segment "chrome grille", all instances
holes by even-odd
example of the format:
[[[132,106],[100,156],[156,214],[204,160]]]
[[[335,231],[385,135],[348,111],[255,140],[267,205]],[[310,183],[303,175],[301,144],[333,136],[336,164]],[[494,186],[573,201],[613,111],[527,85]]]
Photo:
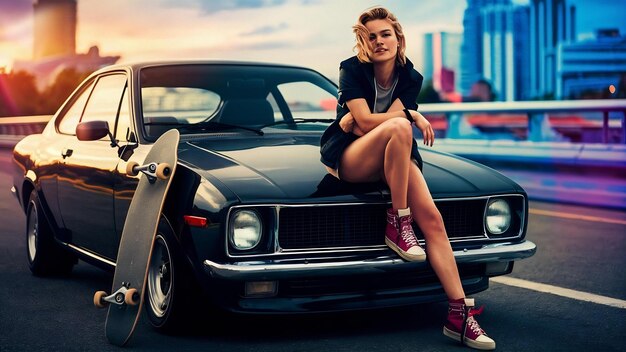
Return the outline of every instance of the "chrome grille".
[[[384,232],[386,224],[386,204],[363,204],[359,205],[300,207],[285,207],[280,209],[278,241],[282,249],[301,249],[384,245]],[[450,239],[483,236],[483,214],[486,200],[482,199],[435,202],[442,215]],[[419,238],[424,238],[420,230],[415,226],[415,231]]]

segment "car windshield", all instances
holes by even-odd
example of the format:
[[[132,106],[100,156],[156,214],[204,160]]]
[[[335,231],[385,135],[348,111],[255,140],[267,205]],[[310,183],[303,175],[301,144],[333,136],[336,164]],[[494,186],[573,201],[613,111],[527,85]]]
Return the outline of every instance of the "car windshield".
[[[140,73],[142,113],[144,132],[147,138],[154,140],[168,129],[175,128],[183,134],[191,134],[229,131],[242,132],[251,131],[260,134],[262,129],[271,128],[307,130],[323,130],[335,117],[337,87],[333,83],[318,73],[308,69],[274,66],[231,64],[187,64],[143,68]]]

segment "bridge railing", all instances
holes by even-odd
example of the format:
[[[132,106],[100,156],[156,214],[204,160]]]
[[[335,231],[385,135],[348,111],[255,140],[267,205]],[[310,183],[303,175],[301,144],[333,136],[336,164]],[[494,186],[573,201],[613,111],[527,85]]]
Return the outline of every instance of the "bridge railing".
[[[51,118],[51,115],[39,115],[35,116],[4,117],[0,117],[0,135],[9,136],[7,135],[18,136],[23,136],[33,134],[40,133]]]
[[[444,122],[444,134],[446,138],[459,139],[502,139],[486,133],[481,133],[480,128],[498,127],[502,128],[508,125],[512,131],[523,129],[521,135],[526,138],[520,138],[520,134],[505,139],[524,139],[535,142],[556,141],[571,141],[565,136],[559,134],[559,127],[563,129],[599,130],[601,136],[595,140],[575,140],[574,142],[610,143],[616,141],[622,144],[626,144],[626,99],[612,99],[608,100],[535,101],[501,102],[453,103],[429,104],[423,104],[418,108],[421,113],[437,122]],[[472,118],[478,122],[478,126],[469,122]],[[596,114],[600,114],[599,118],[591,116]],[[558,127],[560,119],[563,123]],[[488,118],[492,118],[491,124]],[[439,120],[442,116],[444,121]]]

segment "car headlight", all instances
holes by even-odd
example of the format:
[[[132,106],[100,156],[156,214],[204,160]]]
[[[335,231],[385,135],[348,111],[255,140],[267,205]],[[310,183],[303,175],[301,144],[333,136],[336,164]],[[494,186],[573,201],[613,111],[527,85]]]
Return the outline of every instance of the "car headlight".
[[[260,241],[262,233],[262,225],[260,217],[256,211],[250,210],[241,210],[235,212],[232,216],[230,230],[230,242],[233,247],[238,250],[248,250],[254,248]]]
[[[491,234],[498,235],[503,233],[507,231],[511,224],[511,209],[507,201],[503,199],[496,199],[489,202],[485,216],[485,221],[487,229]]]

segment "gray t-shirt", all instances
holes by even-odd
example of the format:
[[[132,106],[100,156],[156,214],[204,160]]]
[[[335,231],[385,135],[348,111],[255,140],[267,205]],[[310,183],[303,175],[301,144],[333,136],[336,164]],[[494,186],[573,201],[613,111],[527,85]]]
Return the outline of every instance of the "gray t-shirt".
[[[393,82],[389,88],[382,88],[375,80],[376,93],[376,97],[374,109],[373,113],[383,113],[387,111],[392,103],[391,99],[392,99],[393,92],[398,82],[398,75],[394,74]]]

